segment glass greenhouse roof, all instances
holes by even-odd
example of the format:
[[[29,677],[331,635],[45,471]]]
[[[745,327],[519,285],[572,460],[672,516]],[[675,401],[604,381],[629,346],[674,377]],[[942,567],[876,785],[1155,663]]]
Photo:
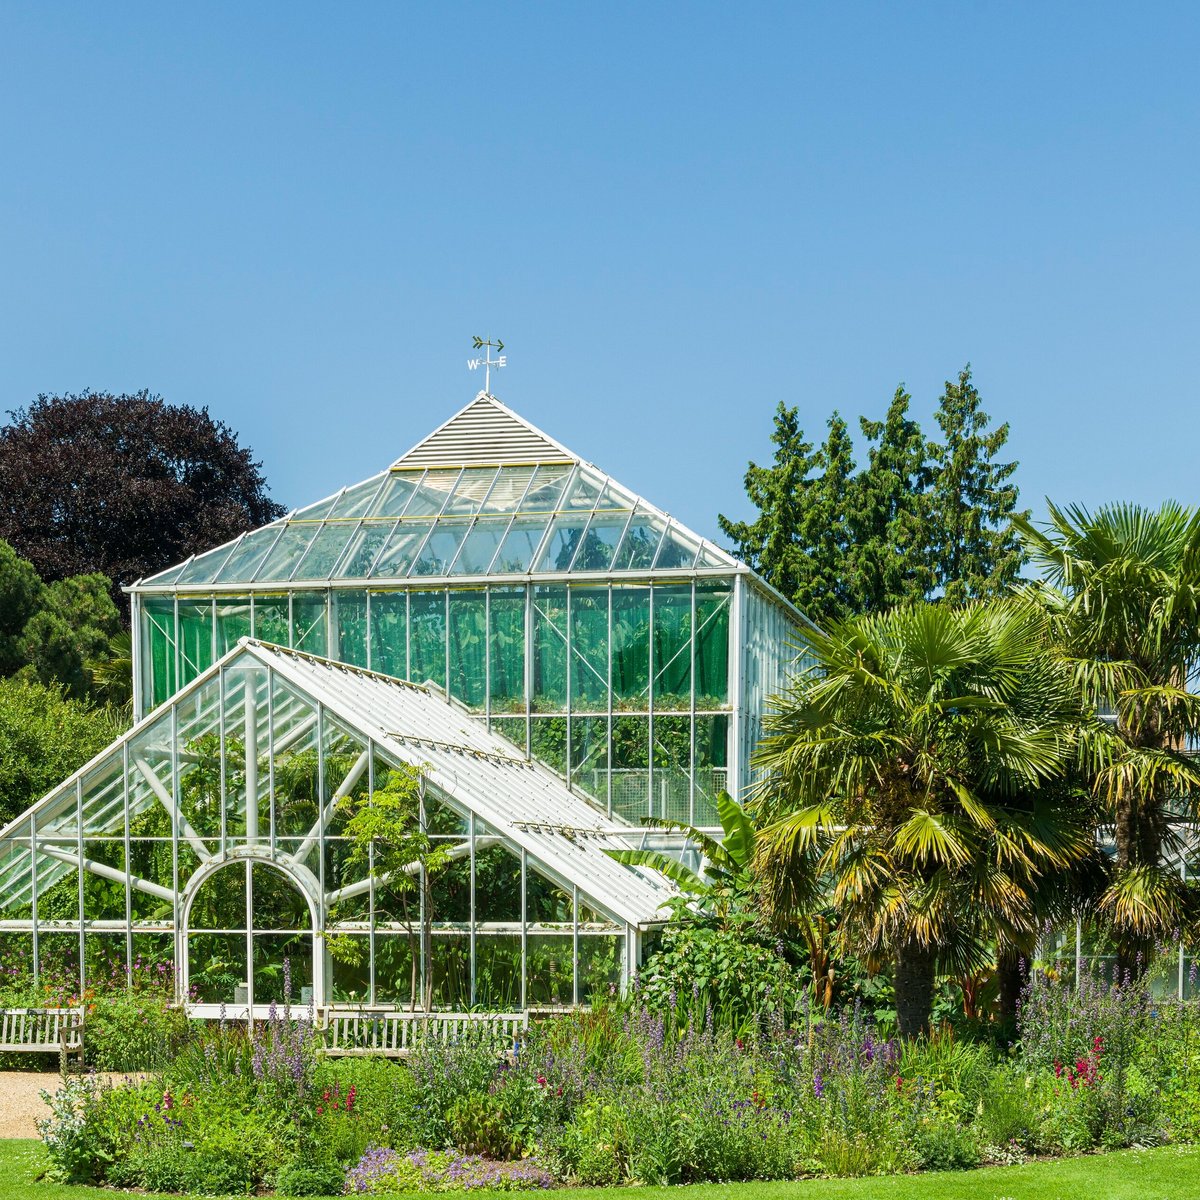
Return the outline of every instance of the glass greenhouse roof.
[[[526,853],[544,875],[578,891],[611,918],[636,926],[665,920],[664,906],[676,889],[657,873],[620,865],[605,850],[633,846],[641,831],[597,811],[546,768],[519,756],[513,745],[434,692],[374,673],[245,639],[236,648],[0,833],[0,917],[23,908],[77,870],[111,880],[126,875],[94,857],[92,849],[125,838],[148,817],[166,821],[193,871],[223,860],[238,828],[243,851],[261,850],[317,882],[325,874],[312,865],[314,849],[333,821],[337,800],[359,782],[372,753],[391,763],[421,768],[434,798],[495,833],[505,845]],[[260,824],[257,805],[223,813],[219,818],[192,797],[191,776],[201,780],[210,748],[233,746],[234,731],[270,728],[269,763],[285,753],[327,754],[312,740],[323,723],[362,751],[312,829],[285,829],[287,796],[275,803],[276,775],[286,768],[271,766],[252,788],[248,761],[244,768],[250,792],[266,787],[272,796]],[[166,880],[132,877],[132,891],[172,906],[178,898]],[[322,909],[354,887],[312,896]]]
[[[734,559],[538,432],[490,396],[482,395],[386,471],[142,582],[137,589],[470,577],[615,574],[739,568]],[[523,453],[554,461],[510,461]]]

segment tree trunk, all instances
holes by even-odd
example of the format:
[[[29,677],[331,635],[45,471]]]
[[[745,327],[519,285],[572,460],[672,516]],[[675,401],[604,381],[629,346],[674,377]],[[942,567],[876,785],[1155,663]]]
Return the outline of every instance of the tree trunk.
[[[999,1009],[998,1013],[999,1023],[1003,1030],[1016,1031],[1020,998],[1026,979],[1026,972],[1022,970],[1020,949],[1002,941],[998,947],[997,962],[997,974]]]
[[[931,948],[923,946],[911,939],[898,948],[896,953],[894,989],[897,1018],[900,1035],[907,1038],[928,1034],[932,1007],[934,984],[934,955]]]

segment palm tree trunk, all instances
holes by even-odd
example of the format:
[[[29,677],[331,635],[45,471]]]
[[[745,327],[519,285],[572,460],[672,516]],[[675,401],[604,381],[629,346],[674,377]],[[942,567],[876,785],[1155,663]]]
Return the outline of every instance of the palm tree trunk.
[[[998,1015],[1001,1028],[1013,1032],[1016,1028],[1021,994],[1025,983],[1025,974],[1022,969],[1022,955],[1018,948],[1006,942],[1001,942],[998,948],[997,961],[997,975],[999,1008]]]
[[[895,959],[894,994],[899,1031],[902,1037],[916,1037],[928,1033],[932,1007],[934,984],[934,956],[931,948],[921,945],[914,939],[910,939],[897,948]]]

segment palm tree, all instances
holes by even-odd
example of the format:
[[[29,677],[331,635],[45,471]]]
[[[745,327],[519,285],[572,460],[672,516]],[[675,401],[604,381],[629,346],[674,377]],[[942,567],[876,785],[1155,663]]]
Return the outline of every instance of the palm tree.
[[[753,808],[761,823],[756,860],[764,902],[777,920],[811,910],[827,891],[840,918],[837,935],[842,951],[862,954],[873,967],[893,961],[898,1028],[907,1037],[928,1029],[936,971],[962,975],[990,961],[993,941],[1020,944],[1036,934],[1038,916],[1032,893],[1038,879],[1067,868],[1090,852],[1089,832],[1053,802],[1045,783],[1060,778],[1075,755],[1079,709],[1066,671],[1044,651],[1046,619],[1033,609],[1010,601],[964,607],[921,604],[832,624],[827,632],[806,632],[806,664],[779,699],[754,762],[764,772]]]
[[[1194,905],[1177,872],[1164,863],[1164,852],[1179,852],[1171,824],[1180,819],[1195,820],[1200,803],[1200,770],[1187,752],[1200,734],[1200,698],[1188,691],[1200,664],[1200,512],[1171,502],[1156,510],[1129,504],[1106,506],[1093,513],[1082,507],[1049,507],[1050,523],[1041,531],[1022,518],[1015,522],[1046,581],[1025,590],[1050,616],[1054,636],[1085,703],[1114,718],[1094,743],[1091,761],[1095,791],[1112,822],[1117,861],[1097,907],[1115,935],[1122,967],[1135,973],[1146,967],[1155,940],[1188,925]]]

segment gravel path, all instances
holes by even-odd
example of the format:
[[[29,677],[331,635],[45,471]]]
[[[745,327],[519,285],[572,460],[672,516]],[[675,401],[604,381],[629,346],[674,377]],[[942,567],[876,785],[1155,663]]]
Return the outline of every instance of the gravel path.
[[[34,1122],[48,1111],[39,1094],[42,1088],[52,1093],[60,1086],[61,1078],[56,1072],[32,1072],[0,1071],[0,1139],[38,1137]],[[103,1076],[111,1082],[118,1083],[127,1077],[121,1073],[111,1073]]]

